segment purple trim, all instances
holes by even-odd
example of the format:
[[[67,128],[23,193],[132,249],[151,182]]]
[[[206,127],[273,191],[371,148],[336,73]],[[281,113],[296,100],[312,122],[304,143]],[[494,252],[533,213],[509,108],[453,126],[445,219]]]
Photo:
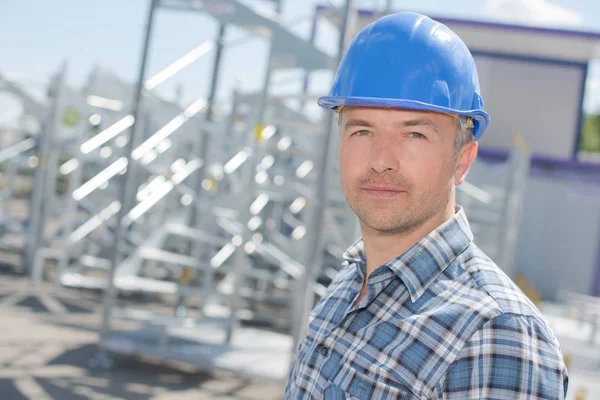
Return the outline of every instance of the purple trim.
[[[487,21],[480,21],[433,16],[428,14],[433,19],[444,24],[454,24],[485,28],[495,28],[499,29],[517,31],[546,34],[550,35],[567,36],[587,39],[600,40],[600,32],[567,30],[568,29],[549,28],[521,25]],[[359,9],[358,12],[360,16],[366,16],[371,17],[376,14],[373,10]],[[317,12],[320,12],[328,10],[334,10],[330,7],[325,5],[317,5],[316,8]]]
[[[575,37],[576,38],[585,39],[600,40],[600,32],[582,31],[554,28],[549,28],[512,24],[498,22],[467,20],[441,17],[437,18],[433,17],[432,18],[444,24],[454,24],[485,28],[495,28],[505,30],[545,34],[549,35]]]
[[[568,160],[542,155],[533,155],[531,161],[532,175],[554,176],[569,180],[580,180],[597,184],[600,184],[600,163],[583,162],[575,160]],[[478,151],[478,157],[486,161],[500,163],[504,162],[508,159],[509,151],[489,148],[482,148],[480,147]],[[577,175],[573,175],[575,171]]]
[[[587,68],[588,62],[580,62],[568,60],[545,57],[531,56],[514,53],[508,53],[492,52],[481,50],[471,50],[472,56],[482,56],[492,58],[498,58],[507,59],[532,63],[536,63],[549,64],[583,68],[581,69]]]

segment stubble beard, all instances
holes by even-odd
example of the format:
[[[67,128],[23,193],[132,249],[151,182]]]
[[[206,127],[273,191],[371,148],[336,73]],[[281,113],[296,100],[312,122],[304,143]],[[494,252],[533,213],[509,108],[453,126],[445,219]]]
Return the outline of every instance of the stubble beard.
[[[442,212],[448,205],[451,198],[452,190],[451,185],[435,185],[423,193],[418,193],[414,186],[403,180],[377,177],[368,177],[359,180],[358,184],[354,185],[346,197],[348,204],[358,217],[362,224],[370,229],[386,235],[406,234],[416,230],[432,218]],[[375,183],[389,185],[403,191],[399,199],[376,199],[368,197],[362,188],[369,184]]]

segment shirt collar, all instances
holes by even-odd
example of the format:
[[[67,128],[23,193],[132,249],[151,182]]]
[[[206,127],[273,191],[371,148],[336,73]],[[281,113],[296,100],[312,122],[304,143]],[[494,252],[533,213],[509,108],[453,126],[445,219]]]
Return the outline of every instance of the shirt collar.
[[[440,273],[444,271],[470,244],[473,238],[466,215],[462,207],[457,207],[456,212],[453,217],[441,225],[400,256],[385,265],[401,279],[407,287],[413,303],[419,299]],[[364,244],[361,238],[348,248],[343,255],[343,259],[348,262],[365,264]]]

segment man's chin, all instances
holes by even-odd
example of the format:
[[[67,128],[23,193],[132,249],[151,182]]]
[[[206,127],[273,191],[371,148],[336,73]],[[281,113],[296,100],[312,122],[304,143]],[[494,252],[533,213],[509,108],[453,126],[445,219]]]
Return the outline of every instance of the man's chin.
[[[400,223],[391,223],[390,219],[371,219],[367,218],[366,220],[362,220],[363,224],[371,230],[379,232],[383,234],[396,234],[405,232],[410,230],[410,224]]]

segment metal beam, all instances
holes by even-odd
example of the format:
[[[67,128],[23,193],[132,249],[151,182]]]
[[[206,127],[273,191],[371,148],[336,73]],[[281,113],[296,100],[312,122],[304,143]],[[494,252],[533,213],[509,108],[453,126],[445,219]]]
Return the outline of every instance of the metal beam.
[[[157,0],[150,0],[143,44],[135,97],[133,105],[133,113],[134,123],[130,139],[125,148],[126,153],[128,153],[128,167],[124,175],[125,183],[120,187],[119,194],[119,203],[123,205],[127,199],[132,197],[137,189],[133,186],[131,169],[132,161],[132,151],[138,143],[138,137],[142,134],[139,128],[139,124],[141,109],[141,102],[144,89],[145,75],[152,31],[155,18],[155,11]],[[107,287],[104,293],[101,328],[100,331],[100,353],[95,361],[101,364],[102,362],[107,360],[107,356],[105,347],[108,342],[109,336],[111,332],[111,314],[116,294],[114,278],[115,278],[115,272],[120,261],[120,253],[125,231],[125,227],[122,222],[126,214],[129,210],[122,206],[118,213],[117,225],[115,230],[113,244],[112,248],[113,252],[110,257],[111,265],[108,275]]]
[[[298,282],[298,298],[303,297],[300,304],[294,309],[300,313],[291,317],[297,322],[293,333],[294,339],[293,349],[297,349],[300,342],[308,330],[308,316],[314,305],[314,300],[316,279],[321,267],[323,252],[323,224],[327,198],[327,191],[331,174],[332,152],[336,138],[333,134],[334,126],[334,113],[327,111],[324,126],[326,130],[325,139],[320,157],[320,178],[315,193],[316,203],[311,210],[311,214],[308,223],[306,256],[302,263],[305,267],[305,272]],[[339,36],[337,61],[339,63],[343,55],[349,38],[351,34],[353,15],[355,11],[355,0],[346,0]]]

